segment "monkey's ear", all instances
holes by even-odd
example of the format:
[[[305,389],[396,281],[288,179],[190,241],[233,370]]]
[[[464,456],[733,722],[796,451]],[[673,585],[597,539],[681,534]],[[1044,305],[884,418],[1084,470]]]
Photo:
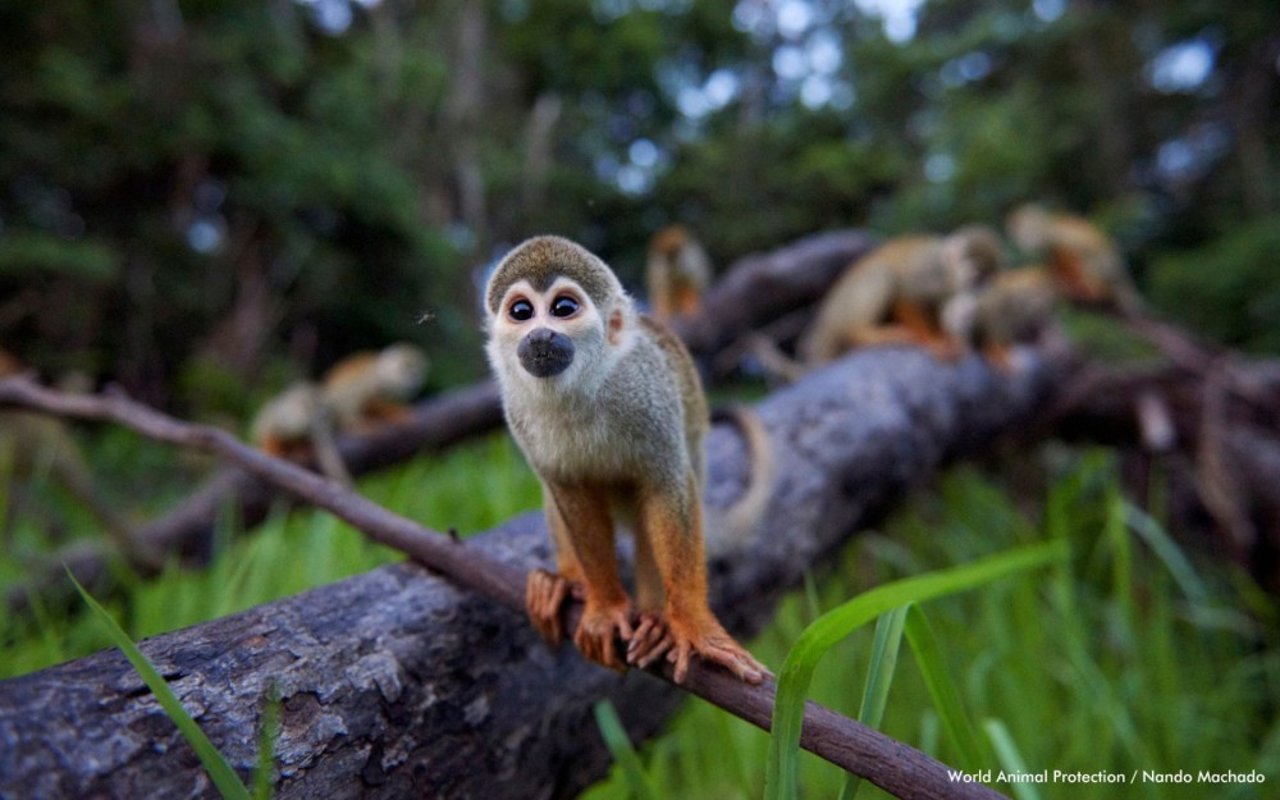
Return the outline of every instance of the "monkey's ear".
[[[617,345],[625,323],[625,318],[621,309],[614,309],[610,315],[608,323],[607,334],[607,338],[610,345]]]

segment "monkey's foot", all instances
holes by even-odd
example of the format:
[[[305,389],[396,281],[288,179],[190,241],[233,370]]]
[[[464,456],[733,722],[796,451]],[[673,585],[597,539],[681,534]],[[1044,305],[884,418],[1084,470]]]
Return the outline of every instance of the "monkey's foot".
[[[953,362],[959,359],[962,354],[962,349],[955,343],[947,339],[931,339],[924,343],[934,358],[939,361],[944,362]]]
[[[526,582],[526,610],[535,629],[551,645],[558,645],[564,634],[560,611],[565,599],[571,594],[578,596],[581,592],[581,588],[561,576],[543,569],[535,569],[528,574]]]
[[[628,663],[643,669],[655,662],[674,645],[674,638],[665,622],[659,613],[651,611],[644,611],[639,614],[639,622],[633,635],[629,640],[626,657]]]
[[[984,350],[983,353],[988,362],[997,370],[1003,374],[1008,374],[1012,372],[1011,349],[1004,345],[995,344],[987,346]]]
[[[747,683],[758,684],[771,674],[767,667],[756,659],[740,645],[714,620],[695,626],[681,625],[665,621],[656,614],[644,613],[628,648],[627,661],[642,668],[649,666],[665,653],[668,660],[675,665],[674,678],[677,684],[684,682],[692,656],[696,654],[706,661],[722,666]]]
[[[574,642],[585,658],[619,672],[625,672],[628,664],[619,656],[616,644],[618,637],[628,642],[633,636],[630,604],[625,601],[610,605],[594,604],[589,597],[585,609],[574,636]]]

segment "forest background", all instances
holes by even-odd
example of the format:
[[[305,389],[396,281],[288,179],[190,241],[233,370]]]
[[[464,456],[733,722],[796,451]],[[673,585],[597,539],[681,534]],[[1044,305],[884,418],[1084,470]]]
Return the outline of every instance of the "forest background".
[[[1086,214],[1118,241],[1152,310],[1212,341],[1259,356],[1280,353],[1280,12],[1274,2],[1043,0],[856,0],[440,0],[273,0],[9,1],[0,7],[0,344],[52,379],[81,374],[177,414],[244,431],[255,408],[292,380],[315,375],[348,353],[409,339],[430,353],[429,393],[484,377],[477,286],[487,266],[525,236],[549,231],[573,237],[600,253],[639,292],[648,237],[665,223],[684,222],[699,235],[718,267],[821,230],[856,227],[884,236],[1000,220],[1027,199]],[[1007,727],[1032,767],[1259,770],[1280,777],[1280,653],[1275,599],[1213,554],[1188,561],[1162,532],[1158,490],[1123,493],[1112,453],[1050,450],[1033,454],[1037,469],[957,470],[839,561],[788,603],[752,649],[775,666],[811,619],[876,582],[964,562],[1017,543],[1064,536],[1092,560],[939,609],[935,621],[972,710]],[[222,540],[207,572],[170,568],[111,602],[137,637],[208,619],[395,559],[319,514],[274,518],[248,542]],[[509,442],[500,438],[361,481],[365,495],[430,525],[471,533],[538,503],[537,487]],[[762,735],[696,706],[644,758],[651,777],[669,793],[757,796]],[[76,430],[98,478],[133,510],[159,514],[210,467],[112,430]],[[108,645],[90,619],[60,609],[32,619],[0,619],[6,678]],[[898,683],[883,729],[945,758],[952,757],[917,679]],[[842,666],[822,671],[813,696],[851,714],[858,702],[845,674],[866,664],[869,635],[840,653]],[[28,519],[0,561],[0,582],[12,585],[50,544]],[[732,746],[727,760],[699,749],[708,729]],[[805,784],[820,792],[839,778],[810,769]],[[616,773],[599,795],[626,793]],[[1132,559],[1124,532],[1145,537]]]

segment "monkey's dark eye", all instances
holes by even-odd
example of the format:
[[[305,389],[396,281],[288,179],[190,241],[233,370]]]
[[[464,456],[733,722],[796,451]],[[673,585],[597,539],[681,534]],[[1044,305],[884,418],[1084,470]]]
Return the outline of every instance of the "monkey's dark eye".
[[[566,295],[561,295],[554,300],[551,308],[551,312],[554,316],[562,318],[571,316],[579,309],[579,305],[578,301],[571,297]]]
[[[534,314],[534,309],[532,304],[528,300],[520,299],[512,303],[509,309],[509,315],[513,320],[520,321],[525,321],[531,318]]]

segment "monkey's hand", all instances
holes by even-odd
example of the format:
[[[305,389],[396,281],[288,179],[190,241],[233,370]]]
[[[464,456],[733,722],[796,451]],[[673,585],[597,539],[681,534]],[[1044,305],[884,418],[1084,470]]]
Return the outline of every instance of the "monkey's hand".
[[[625,641],[630,641],[634,633],[631,623],[631,607],[628,601],[610,604],[600,603],[588,593],[583,614],[574,636],[574,642],[585,658],[619,672],[626,672],[627,664],[619,655],[616,643],[619,636]]]
[[[674,678],[677,684],[684,682],[693,653],[707,661],[722,666],[747,683],[760,684],[771,672],[732,638],[714,618],[693,624],[683,624],[674,619],[667,621],[655,614],[645,612],[629,644],[627,658],[629,663],[644,668],[655,662],[665,653],[668,660],[675,665]]]
[[[552,646],[559,645],[564,633],[560,611],[565,599],[571,594],[581,599],[584,593],[581,584],[570,582],[561,576],[543,569],[534,569],[528,574],[526,582],[526,610],[535,629]]]

